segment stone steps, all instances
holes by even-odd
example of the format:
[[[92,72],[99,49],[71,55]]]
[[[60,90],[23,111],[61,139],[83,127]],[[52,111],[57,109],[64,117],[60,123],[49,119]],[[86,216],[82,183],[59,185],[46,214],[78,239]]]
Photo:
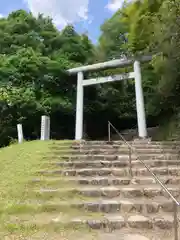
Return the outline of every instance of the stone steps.
[[[90,160],[84,161],[74,160],[76,161],[51,161],[50,163],[55,166],[73,168],[87,168],[91,167],[100,168],[104,167],[108,168],[117,167],[128,167],[130,163],[129,164],[129,160],[123,160],[105,161],[106,160],[94,161]],[[180,166],[180,160],[156,160],[152,159],[154,160],[146,160],[146,164],[150,167],[154,167],[171,166]],[[142,167],[142,163],[138,160],[132,160],[132,167]],[[49,164],[49,162],[45,163],[44,164],[44,165]]]
[[[162,188],[162,187],[157,184],[147,185],[141,185],[137,184],[139,185],[131,185],[115,187],[116,186],[108,186],[104,187],[98,186],[84,186],[72,188],[57,188],[55,189],[51,188],[47,188],[35,190],[34,191],[43,197],[46,196],[62,196],[68,194],[66,193],[71,194],[77,195],[76,194],[92,198],[102,197],[107,198],[114,198],[118,197],[127,198],[139,198],[146,197],[147,199],[152,198],[159,196],[167,196]],[[180,197],[180,189],[178,186],[172,185],[166,185],[167,189],[177,198]]]
[[[118,213],[125,217],[128,214],[142,214],[150,216],[156,213],[162,214],[166,214],[172,216],[173,214],[173,208],[174,206],[172,201],[162,197],[151,199],[146,199],[145,197],[141,199],[137,198],[132,199],[122,198],[112,199],[114,200],[100,198],[102,199],[83,200],[79,199],[69,200],[68,202],[63,200],[59,201],[58,198],[50,201],[42,201],[38,200],[38,204],[35,200],[29,204],[25,205],[30,209],[36,208],[39,212],[43,212],[45,208],[47,212],[56,212],[60,211],[60,212],[70,206],[71,208],[80,209],[84,212],[99,213]],[[180,207],[178,211],[180,214]]]
[[[54,148],[53,151],[54,153],[62,155],[65,154],[69,153],[73,154],[84,155],[94,155],[98,154],[109,155],[115,155],[128,154],[129,152],[129,150],[127,149],[86,149],[88,150],[82,149],[71,149],[69,150],[57,148],[56,151]],[[174,154],[178,154],[179,152],[179,150],[177,149],[157,149],[146,149],[142,148],[144,149],[133,150],[135,151],[131,150],[136,154],[137,153],[141,155],[148,154],[163,154],[167,153],[169,154],[173,153]]]
[[[161,229],[172,229],[173,227],[173,217],[165,215],[164,216],[162,215],[158,217],[156,215],[151,217],[140,215],[133,215],[129,217],[125,218],[123,216],[117,215],[108,215],[110,216],[105,216],[104,218],[97,220],[85,220],[82,218],[73,219],[71,223],[82,224],[87,224],[90,228],[94,229],[98,229],[109,228],[112,230],[117,229],[127,228],[130,230],[131,228],[142,229],[151,229],[155,228],[156,230]]]
[[[117,229],[126,230],[130,232],[136,229],[143,230],[166,230],[173,231],[173,217],[168,214],[157,214],[149,216],[149,215],[132,214],[123,216],[118,213],[116,214],[105,214],[102,216],[95,217],[87,216],[79,216],[69,219],[64,219],[61,214],[56,214],[52,219],[50,213],[48,217],[40,218],[35,215],[31,216],[32,217],[25,216],[25,220],[20,221],[16,220],[17,222],[27,224],[33,224],[41,226],[48,227],[49,223],[52,227],[53,224],[57,226],[61,226],[61,224],[69,226],[79,226],[86,225],[90,228],[100,230],[105,229],[110,232]],[[26,219],[31,219],[29,221]]]
[[[33,181],[34,186],[33,190],[34,196],[32,203],[40,211],[46,211],[49,215],[48,221],[43,218],[41,224],[47,226],[51,223],[59,227],[65,221],[68,226],[79,226],[85,225],[93,229],[113,231],[116,229],[129,234],[135,232],[140,234],[138,240],[141,240],[140,235],[146,236],[150,240],[159,233],[162,238],[156,240],[165,239],[165,232],[168,233],[168,240],[173,239],[173,207],[174,205],[162,188],[139,160],[143,160],[159,178],[176,199],[180,200],[180,147],[180,142],[150,142],[142,140],[139,141],[129,142],[135,150],[132,155],[132,164],[133,178],[130,174],[129,163],[129,151],[127,145],[122,141],[116,141],[109,143],[106,141],[73,141],[70,150],[68,144],[61,147],[56,144],[53,145],[52,151],[48,156],[44,158],[42,164],[44,168],[38,172]],[[71,218],[67,219],[57,216],[65,211],[69,208],[76,213]],[[36,223],[38,217],[33,216],[33,223]],[[49,216],[54,213],[58,214],[55,218]],[[178,208],[178,214],[180,218],[180,211]],[[126,239],[124,234],[122,240]]]
[[[127,154],[116,154],[112,155],[108,154],[102,155],[104,154],[88,154],[90,155],[77,154],[71,155],[73,154],[64,154],[62,155],[55,153],[54,154],[47,157],[46,155],[43,159],[45,160],[49,159],[58,160],[56,159],[67,160],[80,160],[85,161],[92,160],[96,161],[103,160],[109,161],[120,160],[127,160],[129,159],[129,155]],[[180,158],[178,154],[163,154],[157,153],[159,154],[138,154],[138,159],[145,160],[143,161],[150,160],[172,160],[176,160]],[[132,154],[132,160],[136,160],[137,159],[137,155]]]
[[[141,151],[143,152],[148,150],[158,152],[158,151],[163,152],[174,150],[180,150],[180,148],[177,146],[167,146],[163,147],[162,145],[131,145],[122,144],[124,145],[110,145],[106,144],[108,145],[73,145],[69,147],[68,145],[55,146],[54,146],[50,148],[54,151],[78,151],[82,150],[85,151],[107,151],[105,150],[114,151],[128,151],[131,146],[132,150]]]
[[[154,145],[165,146],[169,145],[170,146],[178,146],[180,145],[180,141],[155,141],[143,140],[139,140],[139,139],[136,141],[126,141],[130,144],[137,145],[149,146]],[[86,141],[82,140],[84,141],[72,141],[72,145],[90,145],[88,146],[97,145],[126,145],[126,143],[122,140],[114,141],[108,142],[110,141],[90,141]],[[53,145],[57,145],[59,144],[55,144]]]
[[[45,176],[50,176],[54,175],[54,176],[58,175],[69,176],[115,176],[123,177],[121,176],[130,176],[129,168],[89,168],[71,169],[71,168],[51,170],[42,170],[37,172],[37,174]],[[157,167],[151,168],[154,174],[161,175],[180,176],[180,167],[178,166],[173,166],[169,167]],[[133,168],[132,171],[133,172],[133,176],[151,176],[151,175],[148,170],[144,167],[145,168]]]
[[[62,177],[48,177],[38,178],[34,178],[31,183],[34,184],[38,183],[42,185],[56,185],[61,184],[63,180],[65,185],[67,181],[69,184],[77,183],[75,184],[86,185],[92,185],[111,186],[121,186],[133,184],[142,184],[140,185],[149,184],[156,184],[156,182],[154,178],[149,176],[150,177],[138,177],[134,178],[126,177],[114,177],[108,176],[100,177],[102,176],[88,177],[78,177],[74,176],[76,177],[66,177],[66,179],[62,179]],[[180,184],[180,175],[179,177],[173,176],[160,176],[159,178],[162,183],[166,185],[169,184]]]
[[[91,151],[92,149],[97,150],[101,149],[102,150],[129,150],[129,146],[126,144],[110,144],[100,145],[94,144],[96,145],[73,145],[70,147],[67,145],[56,146],[56,145],[51,148],[51,149],[56,151],[57,150],[67,150],[69,151],[70,149],[75,150],[79,150],[84,149],[82,150],[87,150]],[[130,146],[136,150],[158,150],[164,151],[169,150],[178,150],[179,148],[179,147],[175,145],[173,146],[166,145],[165,148],[161,145],[143,144],[130,144]]]

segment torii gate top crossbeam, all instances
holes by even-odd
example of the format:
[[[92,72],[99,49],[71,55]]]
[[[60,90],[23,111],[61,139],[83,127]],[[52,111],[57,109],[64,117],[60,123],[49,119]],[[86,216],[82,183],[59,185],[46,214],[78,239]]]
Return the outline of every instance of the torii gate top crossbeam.
[[[85,66],[78,67],[70,69],[67,72],[70,74],[77,74],[79,72],[95,71],[109,68],[113,68],[122,67],[130,65],[136,60],[140,61],[141,62],[147,62],[153,59],[152,58],[151,56],[144,56],[138,59],[118,59],[105,62],[101,63],[94,64]]]

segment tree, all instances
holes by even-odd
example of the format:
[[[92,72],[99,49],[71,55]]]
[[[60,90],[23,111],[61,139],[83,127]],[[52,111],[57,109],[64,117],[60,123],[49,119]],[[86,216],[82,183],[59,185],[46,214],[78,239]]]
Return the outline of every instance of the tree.
[[[75,113],[76,80],[75,77],[68,76],[66,70],[71,67],[87,62],[93,51],[93,46],[87,36],[77,34],[72,26],[68,26],[60,33],[53,24],[51,19],[45,18],[40,14],[36,19],[32,14],[22,10],[10,13],[7,18],[0,19],[0,76],[0,86],[2,96],[0,100],[1,121],[0,122],[1,138],[0,145],[7,144],[11,138],[16,138],[16,124],[19,122],[23,123],[25,135],[29,138],[38,138],[40,129],[39,126],[41,114],[47,114],[51,116],[52,126],[52,137],[61,138],[65,137],[69,138],[73,137],[74,128],[73,124]]]

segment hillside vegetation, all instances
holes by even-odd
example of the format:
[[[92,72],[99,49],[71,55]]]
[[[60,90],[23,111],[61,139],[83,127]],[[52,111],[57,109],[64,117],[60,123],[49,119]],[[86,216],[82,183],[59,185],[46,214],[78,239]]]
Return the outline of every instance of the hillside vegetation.
[[[153,59],[150,63],[142,65],[143,83],[147,119],[148,127],[163,125],[171,119],[178,117],[180,102],[179,94],[180,90],[179,78],[180,72],[180,53],[179,49],[180,41],[180,27],[179,23],[180,9],[180,2],[176,0],[156,0],[152,1],[142,0],[127,3],[110,18],[102,24],[100,37],[96,46],[92,43],[86,34],[78,34],[72,25],[66,26],[61,32],[54,26],[52,20],[41,15],[36,18],[30,13],[20,10],[11,13],[5,18],[0,18],[0,110],[1,114],[0,123],[0,146],[8,145],[17,135],[16,130],[16,123],[23,124],[26,139],[37,139],[40,131],[40,117],[45,114],[51,116],[52,139],[74,139],[74,130],[76,95],[76,76],[68,76],[66,70],[72,67],[124,57],[136,57],[140,55],[152,55]],[[84,121],[87,137],[96,139],[104,137],[107,133],[107,122],[111,121],[120,130],[131,128],[137,124],[134,84],[133,80],[123,82],[103,84],[85,88]],[[101,76],[132,70],[132,66],[128,68],[111,70],[86,74],[85,78]]]

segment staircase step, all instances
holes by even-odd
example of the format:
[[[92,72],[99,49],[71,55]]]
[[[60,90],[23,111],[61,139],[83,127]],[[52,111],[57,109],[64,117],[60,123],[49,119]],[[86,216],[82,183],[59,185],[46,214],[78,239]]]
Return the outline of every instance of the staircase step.
[[[68,145],[54,146],[51,148],[54,150],[66,150],[68,149],[87,150],[91,151],[92,149],[97,150],[101,149],[102,150],[129,150],[129,146],[126,144],[104,144],[100,145],[96,144],[92,145],[81,145],[77,144],[69,147]],[[147,149],[151,150],[149,151],[153,150],[162,151],[175,150],[179,150],[179,146],[177,145],[172,146],[170,145],[166,145],[164,149],[164,147],[162,144],[156,145],[158,144],[134,144],[130,143],[130,147],[134,148],[132,149],[141,150],[139,151]]]
[[[140,185],[149,184],[156,184],[156,182],[154,178],[149,176],[149,177],[143,176],[145,177],[135,177],[132,179],[129,177],[113,177],[109,176],[105,177],[98,176],[92,177],[76,177],[71,176],[73,177],[67,177],[64,179],[56,177],[48,177],[38,178],[34,178],[31,183],[40,183],[42,186],[43,184],[50,185],[57,184],[57,185],[61,183],[61,185],[64,180],[65,184],[67,182],[70,184],[77,183],[81,185],[96,185],[109,186],[109,185],[113,186],[135,184],[142,184]],[[159,178],[162,183],[166,185],[167,184],[180,184],[180,175],[179,177],[173,176],[160,176]]]
[[[129,150],[127,149],[90,149],[84,150],[86,149],[63,149],[65,150],[61,149],[57,148],[58,149],[52,149],[55,154],[61,154],[59,155],[68,154],[70,153],[74,155],[74,154],[83,155],[96,155],[100,154],[107,155],[116,155],[129,154]],[[133,149],[135,150],[131,152],[135,154],[135,156],[138,152],[138,155],[153,154],[167,154],[165,153],[172,154],[178,154],[179,152],[179,150],[175,149],[168,149],[170,150],[163,149],[165,150],[159,149],[153,149],[143,148],[141,149]]]
[[[128,167],[130,163],[129,164],[129,160],[124,160],[106,161],[105,160],[95,161],[90,160],[84,161],[79,161],[75,160],[77,161],[57,161],[47,162],[47,164],[51,163],[53,165],[63,167],[81,168],[96,167],[94,168],[111,167]],[[177,165],[178,167],[180,164],[180,160],[156,160],[152,159],[154,160],[146,160],[146,164],[150,167],[156,167]],[[132,160],[132,166],[135,167],[142,167],[142,163],[138,160]],[[46,164],[45,162],[44,164]]]
[[[127,218],[127,219],[122,216],[118,215],[108,215],[101,219],[97,220],[85,220],[82,218],[73,219],[72,222],[78,224],[87,224],[90,228],[95,229],[99,229],[108,228],[112,230],[117,229],[121,229],[126,227],[128,228],[135,229],[133,228],[140,229],[151,229],[156,228],[156,230],[159,229],[172,229],[173,227],[173,217],[169,215],[165,215],[160,217],[155,217],[157,216],[151,217],[152,218],[142,215],[134,215]]]
[[[27,225],[32,223],[38,226],[44,226],[48,227],[48,225],[63,226],[67,225],[72,227],[76,225],[79,226],[87,225],[91,229],[101,230],[105,229],[109,231],[109,232],[113,231],[117,229],[121,229],[123,231],[132,232],[135,230],[141,231],[146,230],[146,231],[150,230],[153,231],[153,229],[157,231],[164,230],[173,230],[173,219],[172,214],[162,214],[150,215],[152,216],[142,214],[142,215],[138,214],[138,215],[134,214],[129,216],[130,215],[110,214],[104,214],[104,216],[95,216],[97,217],[89,216],[78,216],[70,218],[63,217],[62,214],[55,213],[57,214],[53,216],[54,215],[48,214],[48,216],[39,215],[35,215],[31,216],[26,215],[23,220],[20,220],[15,217],[15,221],[22,224],[23,223]],[[24,217],[22,215],[21,219]],[[136,239],[131,239],[134,240]]]
[[[129,155],[128,154],[124,155],[123,154],[119,155],[101,155],[103,154],[96,155],[98,154],[90,155],[83,155],[73,154],[75,155],[69,154],[63,155],[53,154],[52,156],[48,155],[42,158],[45,160],[53,159],[54,160],[70,160],[72,161],[77,160],[86,161],[90,160],[97,161],[101,160],[108,161],[127,160],[129,159]],[[176,160],[176,161],[180,158],[178,154],[143,154],[139,155],[138,154],[138,159],[145,160],[143,161],[150,160]],[[132,160],[136,160],[137,159],[137,155],[131,155]]]
[[[143,140],[137,139],[139,140],[131,141],[126,141],[130,144],[139,145],[158,145],[162,146],[173,145],[180,145],[180,141],[155,141]],[[105,144],[112,145],[119,145],[126,144],[123,140],[113,141],[86,141],[82,140],[84,141],[75,141],[71,144],[76,145],[80,145],[78,144],[85,145],[91,145],[89,146],[96,145],[107,145]]]
[[[62,201],[58,201],[58,199],[51,201],[39,201],[38,203],[34,202],[32,206],[32,202],[27,209],[33,209],[35,206],[37,210],[39,206],[39,211],[44,211],[45,208],[47,213],[48,212],[54,212],[61,211],[68,208],[67,207],[78,209],[79,209],[84,212],[103,213],[117,213],[117,212],[124,215],[129,214],[148,214],[149,216],[152,214],[159,213],[163,214],[164,213],[172,213],[173,216],[174,205],[172,201],[164,198],[165,197],[158,197],[151,199],[143,198],[139,199],[139,198],[130,199],[126,198],[119,198],[111,200],[110,199],[82,200],[80,199],[72,201],[72,200],[64,202]],[[180,212],[180,209],[178,209],[178,212]]]
[[[127,198],[138,198],[142,197],[153,198],[157,196],[167,196],[167,195],[164,191],[161,186],[155,184],[149,185],[151,184],[147,185],[132,185],[116,187],[114,186],[103,187],[95,186],[90,186],[70,188],[65,188],[55,189],[47,188],[35,190],[34,191],[43,197],[44,196],[59,196],[68,195],[65,193],[82,195],[88,197],[95,197],[114,198],[118,197]],[[168,185],[167,188],[172,194],[174,197],[178,198],[180,195],[180,189],[178,186],[172,185]]]
[[[81,217],[72,219],[71,223],[81,225],[81,224],[85,224],[89,226],[90,228],[95,229],[103,229],[108,228],[112,230],[126,228],[146,229],[150,229],[154,228],[159,229],[172,229],[173,227],[173,217],[166,215],[159,217],[149,217],[141,215],[134,215],[127,218],[127,219],[122,216],[113,214],[109,215],[111,214],[105,216],[100,219],[88,219]],[[56,224],[58,222],[57,218],[56,220]]]
[[[90,176],[122,176],[130,176],[129,168],[88,168],[74,169],[66,168],[68,169],[47,170],[43,170],[36,172],[39,174],[47,176],[57,175],[72,176],[85,176],[83,177]],[[173,166],[169,167],[157,167],[151,168],[154,174],[165,175],[180,176],[180,167],[178,166]],[[145,168],[133,168],[133,175],[136,176],[149,176],[151,175],[147,169]]]
[[[45,160],[52,158],[54,160],[60,159],[63,160],[80,160],[84,161],[89,160],[93,160],[97,161],[102,160],[110,160],[108,161],[113,160],[111,161],[116,160],[122,159],[126,160],[130,158],[129,157],[128,155],[120,155],[122,156],[114,155],[105,155],[101,154],[97,155],[96,154],[94,155],[83,155],[73,154],[75,155],[69,154],[61,155],[55,154],[53,153],[52,157],[48,155],[43,158]],[[132,156],[132,158],[136,159],[136,156]]]
[[[52,147],[51,149],[55,152],[68,152],[75,153],[82,152],[86,154],[89,153],[95,153],[93,154],[100,153],[105,153],[109,152],[110,154],[113,153],[129,153],[129,151],[143,153],[149,152],[150,153],[154,152],[155,153],[171,153],[169,152],[179,153],[180,150],[178,146],[168,146],[164,148],[165,147],[159,146],[151,146],[153,145],[148,146],[144,146],[144,147],[140,145],[139,146],[135,146],[133,145],[129,147],[128,145],[120,145],[122,146],[116,145],[99,145],[89,146],[85,145],[83,146],[75,146],[67,147],[69,146]]]

